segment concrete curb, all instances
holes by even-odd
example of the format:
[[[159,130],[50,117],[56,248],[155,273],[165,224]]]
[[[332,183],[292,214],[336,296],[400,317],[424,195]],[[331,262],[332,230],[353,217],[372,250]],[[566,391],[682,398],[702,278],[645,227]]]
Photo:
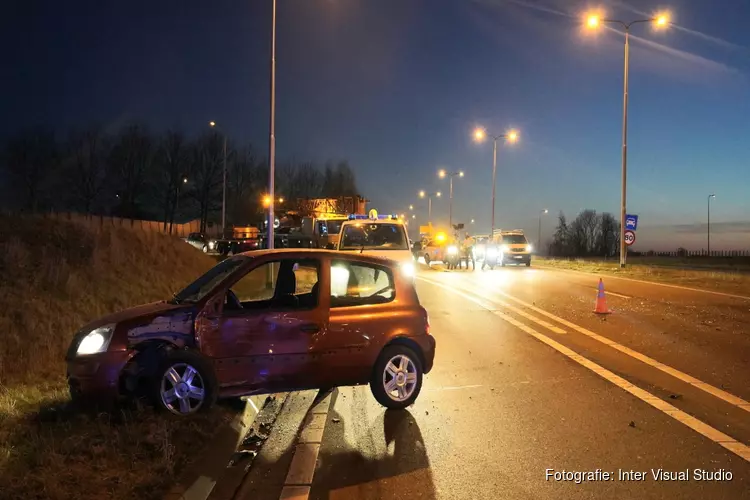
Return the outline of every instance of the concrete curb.
[[[256,417],[266,404],[269,398],[287,398],[288,392],[283,394],[257,395],[245,398],[246,404],[243,412],[236,416],[230,424],[219,429],[207,449],[196,451],[202,457],[190,466],[180,479],[163,498],[167,500],[206,500],[211,493],[237,448],[242,442],[248,430],[252,427]]]

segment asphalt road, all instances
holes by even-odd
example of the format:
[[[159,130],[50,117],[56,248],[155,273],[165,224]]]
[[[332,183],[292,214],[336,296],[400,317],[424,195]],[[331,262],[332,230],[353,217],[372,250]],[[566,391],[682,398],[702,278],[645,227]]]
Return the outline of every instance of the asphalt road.
[[[343,388],[333,395],[309,497],[316,499],[433,498],[460,499],[659,498],[731,499],[750,498],[750,408],[742,405],[750,399],[750,300],[608,278],[604,279],[612,314],[602,318],[592,314],[598,278],[586,275],[529,268],[503,268],[485,272],[420,270],[418,293],[429,314],[438,346],[434,370],[426,377],[421,396],[407,412],[386,412],[373,400],[368,387]],[[579,482],[547,479],[547,471],[609,472],[613,479]],[[687,480],[657,481],[651,471],[689,472]],[[722,471],[723,480],[696,480],[693,470]],[[643,479],[624,480],[617,475],[619,470],[645,472]]]

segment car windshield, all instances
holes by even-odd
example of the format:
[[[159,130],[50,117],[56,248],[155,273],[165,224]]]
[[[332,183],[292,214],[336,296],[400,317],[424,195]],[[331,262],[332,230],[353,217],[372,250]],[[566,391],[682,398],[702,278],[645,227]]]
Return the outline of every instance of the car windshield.
[[[505,244],[526,244],[527,241],[524,235],[516,234],[512,234],[508,235],[502,235],[502,242]]]
[[[243,256],[238,256],[233,258],[222,261],[181,291],[175,294],[173,298],[170,302],[177,304],[198,302],[207,295],[215,286],[221,282],[250,258]]]
[[[343,231],[340,250],[371,250],[375,249],[380,250],[409,250],[405,232],[403,226],[399,224],[382,223],[376,224],[358,223],[344,226]]]

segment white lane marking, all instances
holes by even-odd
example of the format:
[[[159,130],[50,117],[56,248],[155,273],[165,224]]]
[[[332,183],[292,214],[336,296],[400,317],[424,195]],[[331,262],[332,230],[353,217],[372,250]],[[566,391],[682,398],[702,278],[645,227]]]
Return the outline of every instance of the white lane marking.
[[[658,410],[662,412],[733,453],[750,462],[750,447],[742,443],[688,414],[648,392],[636,386],[619,376],[543,334],[507,315],[497,315],[502,319],[549,346],[608,381]],[[485,307],[481,301],[468,294],[442,284],[432,283],[482,306]]]
[[[604,277],[628,281],[645,284],[656,285],[671,288],[684,290],[688,291],[705,293],[722,296],[746,300],[750,300],[750,296],[741,295],[724,292],[688,287],[685,286],[631,278],[621,277],[613,275],[602,273],[601,274],[589,272],[570,269],[564,269],[556,268],[551,266],[537,265],[536,268],[547,270],[569,272],[591,276]],[[722,271],[714,271],[718,273]]]
[[[294,454],[285,482],[280,495],[280,500],[308,500],[318,456],[321,448],[326,423],[332,403],[332,394],[328,395],[309,409],[302,424]]]
[[[560,323],[578,332],[602,343],[676,378],[686,383],[702,390],[726,402],[746,411],[750,412],[750,403],[741,398],[721,389],[704,382],[694,377],[616,342],[557,316],[499,290],[492,290],[493,292]]]

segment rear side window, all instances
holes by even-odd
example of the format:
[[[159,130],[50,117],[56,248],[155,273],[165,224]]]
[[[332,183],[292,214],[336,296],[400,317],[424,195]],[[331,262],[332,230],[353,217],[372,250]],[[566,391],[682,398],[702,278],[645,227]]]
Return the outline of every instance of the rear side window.
[[[333,260],[331,270],[331,307],[341,307],[380,304],[391,302],[395,297],[395,287],[392,273],[390,269],[386,267],[357,262],[353,262],[342,260]]]

